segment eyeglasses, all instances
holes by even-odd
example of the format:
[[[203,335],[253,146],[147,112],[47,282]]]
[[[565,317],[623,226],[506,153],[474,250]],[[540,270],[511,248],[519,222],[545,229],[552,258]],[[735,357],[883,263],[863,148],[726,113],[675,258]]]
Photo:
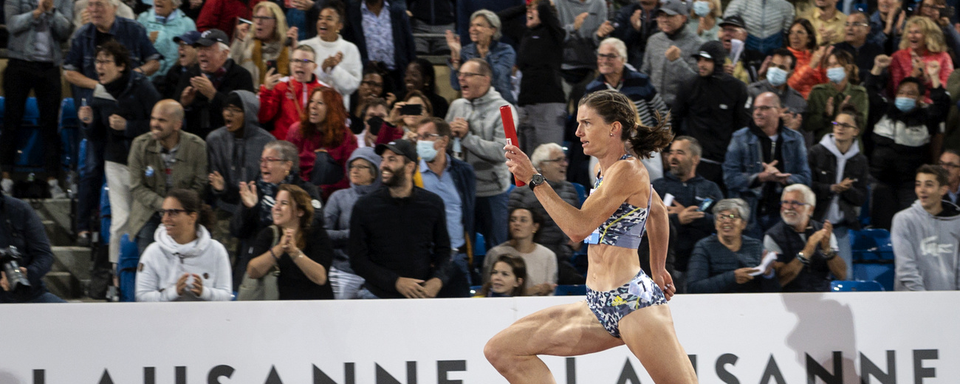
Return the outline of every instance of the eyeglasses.
[[[844,24],[847,27],[855,26],[866,27],[871,26],[867,23],[859,22],[848,22]]]
[[[621,57],[617,54],[597,54],[598,58],[602,59],[611,60],[615,60]]]
[[[279,162],[284,161],[283,159],[266,157],[267,158],[261,158],[260,161],[261,164],[265,163]]]
[[[314,63],[314,61],[313,60],[305,59],[290,59],[292,64],[297,64],[306,65],[310,63]]]
[[[960,168],[960,164],[957,164],[940,161],[938,164],[941,167],[950,169],[953,168]]]
[[[165,217],[166,215],[177,216],[181,213],[191,212],[190,211],[183,209],[161,209],[157,211],[161,217]]]
[[[727,214],[723,215],[715,215],[715,220],[718,221],[722,222],[729,221],[735,221],[741,218],[741,217],[735,214]]]
[[[440,137],[440,135],[438,134],[434,134],[430,133],[432,134],[422,134],[417,136],[417,140],[433,141]]]
[[[364,85],[371,87],[382,88],[383,84],[382,82],[366,81],[362,81],[361,84]]]
[[[107,65],[115,62],[112,60],[95,60],[95,64],[103,65]]]
[[[476,73],[464,72],[458,71],[457,74],[457,78],[468,78],[476,76],[483,76],[482,74]]]
[[[558,163],[566,161],[566,157],[565,156],[561,156],[553,159],[546,159],[541,161],[541,163],[553,162],[557,162]]]
[[[807,205],[807,203],[802,202],[794,200],[783,200],[780,202],[782,207],[783,206],[787,206],[802,207]]]
[[[273,20],[277,19],[275,17],[265,16],[253,16],[252,18],[255,20],[264,21],[269,20]]]
[[[833,125],[837,127],[839,127],[847,129],[857,129],[858,127],[854,125],[846,123],[836,122],[838,121],[833,121],[832,124]]]
[[[757,105],[753,107],[755,110],[766,111],[774,109],[779,109],[778,107],[761,105]]]
[[[224,112],[228,112],[232,114],[242,114],[243,112],[243,110],[239,108],[235,107],[229,107],[223,109]]]
[[[352,170],[354,169],[365,170],[369,170],[373,168],[371,167],[366,165],[358,164],[353,164],[348,167]]]

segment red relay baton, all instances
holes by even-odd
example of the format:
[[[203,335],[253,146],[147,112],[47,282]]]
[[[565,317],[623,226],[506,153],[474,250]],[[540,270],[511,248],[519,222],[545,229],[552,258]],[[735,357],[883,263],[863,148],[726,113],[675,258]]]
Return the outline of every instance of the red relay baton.
[[[510,105],[500,106],[500,112],[507,144],[515,146],[519,146],[519,143],[516,129],[514,123],[512,111]],[[522,187],[527,184],[515,177],[515,183],[517,187]]]

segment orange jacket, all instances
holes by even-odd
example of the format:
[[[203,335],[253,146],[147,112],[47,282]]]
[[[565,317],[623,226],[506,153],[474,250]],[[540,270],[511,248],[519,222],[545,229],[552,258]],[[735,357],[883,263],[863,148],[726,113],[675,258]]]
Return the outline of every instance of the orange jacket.
[[[797,91],[806,99],[813,87],[819,84],[827,82],[826,74],[824,68],[820,67],[815,69],[810,67],[812,51],[801,51],[788,47],[787,49],[796,57],[797,61],[794,72],[788,80],[788,85],[792,88]]]

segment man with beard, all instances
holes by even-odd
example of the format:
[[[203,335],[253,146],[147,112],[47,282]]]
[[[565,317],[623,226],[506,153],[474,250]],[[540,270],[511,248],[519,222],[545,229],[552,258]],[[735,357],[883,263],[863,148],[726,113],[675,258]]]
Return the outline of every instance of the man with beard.
[[[684,276],[690,256],[696,243],[714,232],[714,220],[711,201],[718,202],[724,197],[717,184],[696,174],[697,167],[701,160],[701,145],[695,138],[688,136],[678,136],[672,144],[668,156],[670,169],[664,177],[653,181],[652,186],[666,203],[666,195],[674,196],[673,202],[667,209],[672,226],[678,230],[677,236],[683,241],[677,242],[674,265],[675,271],[674,280],[680,293],[685,291],[685,280]]]
[[[358,294],[359,298],[369,299],[384,298],[419,298],[436,297],[446,281],[452,251],[446,223],[446,214],[443,200],[437,195],[424,189],[414,186],[413,176],[419,162],[415,145],[406,140],[397,140],[386,144],[377,145],[375,152],[382,157],[380,166],[383,188],[358,199],[353,209],[350,224],[349,252],[353,270],[366,281]]]
[[[182,131],[184,116],[183,107],[174,100],[166,99],[156,103],[152,110],[150,120],[150,131],[139,136],[131,143],[128,161],[132,199],[130,215],[127,226],[130,234],[137,234],[138,247],[141,254],[154,239],[154,233],[161,222],[161,218],[158,212],[168,191],[174,189],[189,189],[195,191],[202,196],[207,185],[208,173],[208,162],[206,146],[203,140],[195,135]]]
[[[745,107],[749,97],[745,84],[724,71],[723,66],[726,54],[721,42],[712,41],[703,44],[697,53],[690,55],[696,58],[699,76],[683,87],[674,104],[672,117],[674,129],[695,138],[706,145],[704,166],[699,170],[701,175],[708,180],[721,184],[723,176],[721,165],[733,132],[749,124],[749,115]]]
[[[775,266],[779,280],[784,292],[826,292],[830,290],[830,280],[842,280],[846,279],[846,264],[842,258],[838,257],[838,246],[836,238],[833,234],[833,227],[829,221],[821,223],[811,218],[816,204],[815,194],[807,185],[795,184],[785,188],[781,198],[780,216],[782,220],[767,231],[764,237],[764,249],[779,254]]]

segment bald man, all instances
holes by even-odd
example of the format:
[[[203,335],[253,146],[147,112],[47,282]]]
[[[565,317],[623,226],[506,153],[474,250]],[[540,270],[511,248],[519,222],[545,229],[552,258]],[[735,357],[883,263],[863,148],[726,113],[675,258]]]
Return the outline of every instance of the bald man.
[[[158,102],[153,108],[150,118],[150,131],[136,138],[131,147],[128,162],[132,187],[133,203],[128,225],[130,233],[136,233],[138,246],[141,254],[153,240],[154,234],[161,221],[158,211],[168,190],[175,188],[191,189],[202,195],[207,183],[208,162],[205,142],[199,136],[183,131],[184,110],[181,104],[171,98]]]

